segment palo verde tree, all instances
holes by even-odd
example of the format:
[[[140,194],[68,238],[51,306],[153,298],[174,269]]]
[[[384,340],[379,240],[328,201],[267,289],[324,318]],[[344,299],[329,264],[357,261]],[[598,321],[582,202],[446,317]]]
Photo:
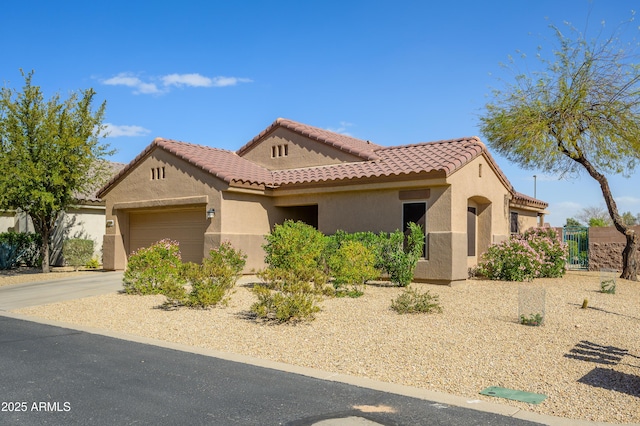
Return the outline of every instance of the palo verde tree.
[[[567,37],[557,26],[551,26],[559,43],[551,58],[545,59],[540,51],[538,55],[544,71],[519,73],[513,60],[506,67],[515,72],[515,82],[505,84],[505,88],[494,90],[493,97],[480,118],[480,128],[490,146],[510,160],[528,169],[540,168],[546,172],[572,175],[585,171],[599,183],[610,216],[616,229],[626,237],[626,245],[623,251],[623,270],[621,278],[637,280],[638,267],[636,257],[638,237],[631,228],[624,223],[619,213],[607,179],[608,174],[630,175],[640,159],[640,70],[632,45],[621,42],[624,28],[632,28],[624,25],[617,28],[609,38],[589,39],[570,25]]]
[[[57,93],[46,102],[40,87],[32,85],[33,71],[27,74],[21,71],[26,83],[21,92],[4,86],[0,93],[0,204],[0,209],[19,209],[31,217],[35,230],[42,235],[42,272],[49,272],[49,240],[57,220],[62,212],[74,203],[78,194],[87,192],[105,173],[107,165],[103,158],[111,154],[107,144],[100,144],[100,138],[104,128],[102,124],[106,104],[102,103],[94,112],[92,104],[95,93],[92,88],[71,95],[63,101]]]

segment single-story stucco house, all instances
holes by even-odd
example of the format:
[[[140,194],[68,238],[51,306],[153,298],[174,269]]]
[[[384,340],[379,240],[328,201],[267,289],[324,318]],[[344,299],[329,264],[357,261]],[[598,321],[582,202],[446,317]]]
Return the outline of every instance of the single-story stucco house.
[[[105,201],[98,198],[96,194],[104,184],[104,179],[102,182],[90,189],[85,193],[76,193],[75,202],[59,217],[51,237],[50,264],[56,266],[64,266],[64,259],[62,251],[64,240],[71,238],[79,238],[90,239],[94,241],[94,256],[101,261],[102,253],[102,243],[106,224],[105,213]],[[23,212],[19,210],[0,211],[0,232],[35,232],[31,219]],[[121,163],[108,162],[109,173],[113,175],[120,171],[125,165]]]
[[[351,232],[362,231],[391,232],[413,221],[425,226],[426,252],[416,268],[416,280],[448,283],[468,278],[468,268],[477,264],[479,257],[491,244],[506,239],[512,233],[543,224],[547,203],[516,192],[479,138],[473,137],[389,147],[280,118],[235,152],[216,148],[157,138],[98,192],[98,196],[105,200],[107,225],[103,248],[104,269],[124,270],[130,253],[166,237],[180,242],[183,260],[200,262],[210,249],[227,240],[248,255],[245,273],[264,267],[264,236],[285,219],[302,220],[328,235],[340,230]]]

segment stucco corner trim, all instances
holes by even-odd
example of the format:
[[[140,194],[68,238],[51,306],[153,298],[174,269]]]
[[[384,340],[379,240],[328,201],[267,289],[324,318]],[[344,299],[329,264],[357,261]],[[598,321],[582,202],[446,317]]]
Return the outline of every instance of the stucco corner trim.
[[[207,194],[202,196],[198,196],[175,198],[159,199],[114,203],[113,207],[114,210],[124,210],[148,208],[161,207],[190,206],[189,205],[208,205],[208,198]]]

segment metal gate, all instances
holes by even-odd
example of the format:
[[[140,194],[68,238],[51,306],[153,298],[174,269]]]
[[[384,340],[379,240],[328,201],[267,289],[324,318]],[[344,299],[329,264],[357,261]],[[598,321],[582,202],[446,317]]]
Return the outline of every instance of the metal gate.
[[[563,227],[563,241],[568,246],[567,269],[588,269],[588,255],[589,251],[588,236],[588,227],[575,226],[577,227]]]

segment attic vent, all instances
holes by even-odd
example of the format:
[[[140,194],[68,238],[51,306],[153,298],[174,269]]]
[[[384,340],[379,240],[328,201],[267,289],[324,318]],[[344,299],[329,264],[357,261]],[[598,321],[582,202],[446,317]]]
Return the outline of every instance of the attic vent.
[[[165,179],[166,175],[165,174],[165,167],[158,167],[154,168],[151,168],[151,180],[154,180]]]
[[[288,156],[288,146],[287,144],[283,144],[281,145],[275,145],[271,147],[271,157],[274,158],[284,157]]]

